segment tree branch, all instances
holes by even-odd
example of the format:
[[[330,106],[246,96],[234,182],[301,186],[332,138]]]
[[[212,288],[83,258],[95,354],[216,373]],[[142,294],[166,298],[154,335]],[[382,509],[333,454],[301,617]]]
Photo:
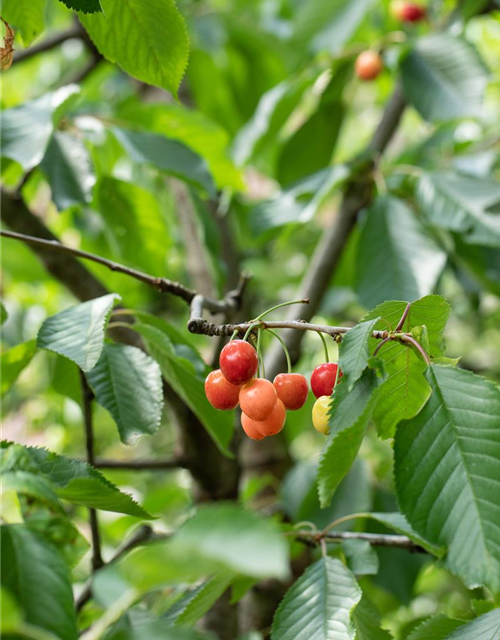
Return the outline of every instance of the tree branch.
[[[306,543],[319,544],[320,540],[326,540],[330,542],[341,542],[347,540],[363,540],[369,542],[370,545],[404,549],[412,552],[423,553],[428,553],[425,549],[407,537],[402,535],[379,534],[360,532],[341,532],[317,533],[305,530],[303,531],[289,531],[285,535],[296,537],[298,540]]]
[[[183,468],[187,468],[187,462],[180,457],[162,460],[151,459],[123,461],[119,460],[101,459],[96,459],[93,465],[95,468],[108,469],[120,469],[143,470],[163,470]]]
[[[55,48],[68,40],[76,38],[85,40],[86,34],[83,28],[79,22],[75,22],[75,24],[67,30],[52,34],[37,44],[16,53],[14,57],[14,64],[20,63],[33,57],[41,53],[49,51]]]

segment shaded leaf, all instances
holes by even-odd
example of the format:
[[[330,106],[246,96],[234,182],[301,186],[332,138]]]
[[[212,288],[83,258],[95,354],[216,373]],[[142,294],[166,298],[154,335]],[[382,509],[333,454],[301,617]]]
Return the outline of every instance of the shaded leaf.
[[[497,608],[473,620],[454,630],[445,640],[491,640],[500,637],[500,608]]]
[[[364,595],[353,613],[353,620],[356,630],[356,640],[392,640],[392,635],[387,631],[381,628],[380,614],[374,604]]]
[[[5,394],[11,387],[25,368],[31,361],[36,352],[36,341],[32,340],[27,342],[19,344],[4,352],[1,357],[1,395]]]
[[[233,576],[229,574],[219,574],[210,578],[194,589],[191,590],[176,603],[171,610],[169,609],[163,617],[181,627],[188,626],[192,626],[209,610],[228,588],[232,582]]]
[[[414,629],[408,637],[408,640],[446,640],[452,632],[463,625],[464,621],[448,618],[443,615],[438,615],[425,621]]]
[[[379,562],[377,552],[369,542],[365,540],[359,540],[354,539],[342,541],[341,546],[343,553],[346,558],[347,564],[352,573],[356,575],[377,575],[379,568]]]
[[[20,33],[24,46],[27,47],[44,31],[45,25],[44,15],[47,2],[46,0],[2,0],[2,17]]]
[[[360,323],[346,333],[343,337],[339,350],[339,364],[344,376],[343,384],[348,384],[349,391],[361,376],[368,365],[369,355],[368,343],[378,318]]]

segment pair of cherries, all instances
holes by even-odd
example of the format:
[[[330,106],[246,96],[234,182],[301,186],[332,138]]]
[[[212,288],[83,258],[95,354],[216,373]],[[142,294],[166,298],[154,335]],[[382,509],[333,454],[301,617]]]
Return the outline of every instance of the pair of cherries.
[[[254,378],[258,368],[258,355],[253,346],[244,340],[233,340],[224,347],[220,356],[220,369],[211,372],[207,377],[205,383],[205,392],[208,400],[213,407],[220,410],[234,409],[239,403],[242,411],[242,427],[248,437],[258,441],[265,437],[275,435],[283,429],[286,417],[286,410],[298,410],[305,404],[308,393],[308,385],[305,377],[301,374],[291,373],[277,375],[273,383],[263,378]],[[311,377],[311,385],[314,395],[319,398],[331,395],[337,376],[338,365],[330,362],[316,367]]]

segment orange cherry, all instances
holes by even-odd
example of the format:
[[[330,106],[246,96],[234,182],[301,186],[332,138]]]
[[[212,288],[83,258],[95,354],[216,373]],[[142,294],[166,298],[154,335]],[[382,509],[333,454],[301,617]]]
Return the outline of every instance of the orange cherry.
[[[286,418],[286,412],[285,407],[282,401],[278,399],[272,412],[268,418],[262,421],[253,420],[243,413],[242,416],[242,424],[245,431],[250,430],[255,430],[263,436],[273,436],[280,432],[284,426]]]
[[[241,389],[241,385],[233,385],[225,378],[221,370],[219,369],[211,372],[207,377],[205,381],[205,394],[210,404],[215,408],[219,410],[228,410],[233,409],[238,405],[239,395]]]
[[[277,399],[276,389],[270,381],[262,378],[255,378],[242,387],[239,396],[240,407],[243,413],[253,420],[261,421],[267,419],[275,407]]]
[[[278,398],[284,403],[286,409],[293,410],[299,410],[305,403],[309,392],[307,381],[303,375],[295,373],[279,374],[275,377],[273,384],[276,390]]]
[[[255,425],[256,423],[243,413],[241,417],[241,422],[243,430],[248,437],[253,440],[263,440],[266,436],[261,433],[256,429]]]
[[[365,50],[357,58],[355,64],[355,70],[356,74],[361,80],[370,81],[376,78],[380,74],[383,69],[383,62],[381,57],[377,52],[370,50]]]

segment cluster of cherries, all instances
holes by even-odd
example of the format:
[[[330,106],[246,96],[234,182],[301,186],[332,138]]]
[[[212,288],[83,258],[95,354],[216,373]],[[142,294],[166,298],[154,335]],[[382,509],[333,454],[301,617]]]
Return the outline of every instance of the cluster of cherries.
[[[366,50],[359,54],[355,63],[355,70],[356,74],[361,80],[368,81],[374,80],[383,70],[383,62],[382,58],[378,52],[373,50]],[[426,11],[425,7],[408,0],[395,0],[391,5],[391,11],[395,18],[403,23],[416,23],[425,19],[426,15]]]
[[[250,439],[257,440],[278,434],[283,428],[286,420],[286,410],[298,410],[305,404],[309,390],[307,380],[303,375],[295,373],[284,373],[276,376],[273,383],[264,378],[256,377],[259,361],[257,351],[248,341],[235,339],[228,343],[223,349],[220,356],[220,368],[210,373],[205,380],[205,391],[207,399],[213,407],[219,410],[232,410],[239,404],[242,412],[241,421],[243,430]],[[326,435],[329,431],[328,416],[333,389],[342,375],[336,363],[325,363],[316,367],[311,376],[311,388],[317,399],[312,412],[313,425],[317,431]]]

